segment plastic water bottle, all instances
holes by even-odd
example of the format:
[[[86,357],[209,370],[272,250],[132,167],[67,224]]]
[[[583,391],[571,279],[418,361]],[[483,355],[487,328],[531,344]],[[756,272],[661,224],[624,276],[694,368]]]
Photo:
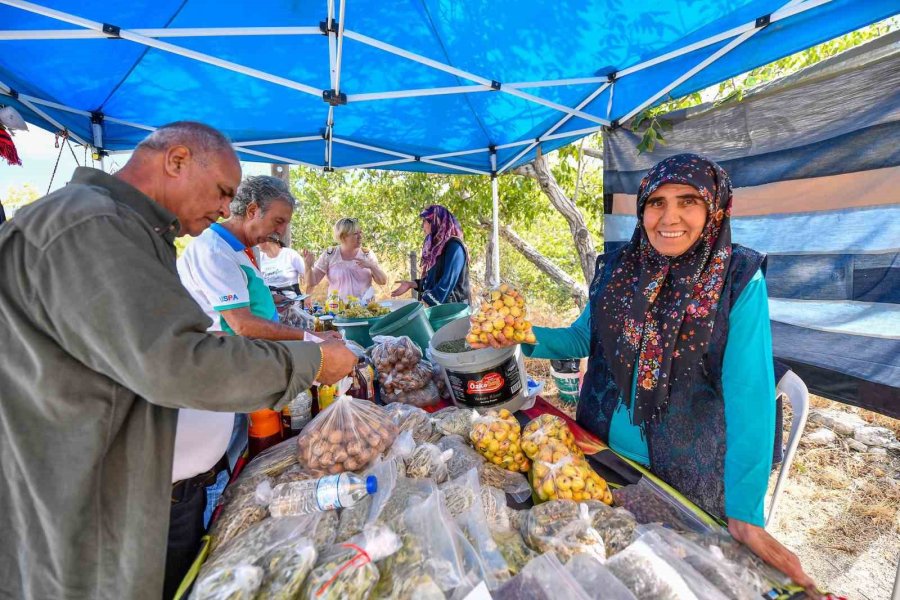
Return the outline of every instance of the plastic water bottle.
[[[351,507],[367,496],[377,492],[377,478],[373,474],[364,478],[352,473],[343,473],[338,475],[330,475],[317,479],[278,484],[268,492],[259,493],[262,499],[267,501],[270,514],[275,517],[307,514],[317,512]]]

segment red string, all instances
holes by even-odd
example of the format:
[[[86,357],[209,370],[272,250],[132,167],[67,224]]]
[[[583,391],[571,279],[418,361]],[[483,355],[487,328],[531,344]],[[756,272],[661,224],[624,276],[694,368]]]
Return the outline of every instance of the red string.
[[[337,580],[341,573],[351,567],[360,567],[371,562],[371,558],[365,550],[354,544],[346,543],[341,546],[357,550],[357,554],[338,569],[332,578],[322,585],[316,592],[316,597],[319,597],[326,592],[329,587]]]

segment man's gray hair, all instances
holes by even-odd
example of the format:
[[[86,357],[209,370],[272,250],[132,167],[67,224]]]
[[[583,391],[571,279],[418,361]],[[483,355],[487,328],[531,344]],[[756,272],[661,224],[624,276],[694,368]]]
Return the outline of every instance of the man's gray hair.
[[[138,144],[136,151],[144,150],[165,151],[174,146],[181,145],[185,146],[191,150],[195,157],[202,161],[210,155],[220,152],[228,152],[234,154],[230,140],[218,130],[202,123],[190,121],[178,121],[160,127]]]
[[[247,177],[239,186],[235,196],[230,204],[230,210],[233,215],[242,217],[246,215],[248,206],[252,203],[256,203],[264,214],[273,202],[280,201],[288,203],[292,209],[296,207],[297,202],[293,196],[287,183],[281,179],[273,176],[261,175]]]

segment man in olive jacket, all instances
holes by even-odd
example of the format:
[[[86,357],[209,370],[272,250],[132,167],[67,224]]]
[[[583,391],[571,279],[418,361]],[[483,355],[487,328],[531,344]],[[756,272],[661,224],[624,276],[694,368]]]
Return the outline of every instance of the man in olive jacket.
[[[79,168],[68,185],[20,211],[0,229],[0,349],[0,598],[61,598],[160,599],[162,588],[170,498],[174,440],[178,408],[248,412],[264,408],[279,408],[318,378],[323,384],[336,381],[350,371],[357,358],[341,343],[270,342],[239,337],[218,337],[205,332],[211,321],[182,286],[176,269],[175,236],[197,235],[217,219],[228,216],[228,205],[241,179],[240,164],[224,135],[198,123],[180,122],[159,129],[139,145],[128,164],[113,177],[95,169]]]

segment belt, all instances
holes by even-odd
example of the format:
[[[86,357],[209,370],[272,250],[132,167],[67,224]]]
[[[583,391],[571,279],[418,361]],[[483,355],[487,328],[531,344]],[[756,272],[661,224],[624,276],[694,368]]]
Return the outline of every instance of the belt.
[[[180,502],[190,495],[190,492],[197,488],[203,488],[207,487],[215,482],[222,471],[228,471],[229,467],[227,455],[223,455],[223,457],[209,470],[187,479],[180,480],[174,483],[172,487],[172,494],[171,499],[173,504]]]

